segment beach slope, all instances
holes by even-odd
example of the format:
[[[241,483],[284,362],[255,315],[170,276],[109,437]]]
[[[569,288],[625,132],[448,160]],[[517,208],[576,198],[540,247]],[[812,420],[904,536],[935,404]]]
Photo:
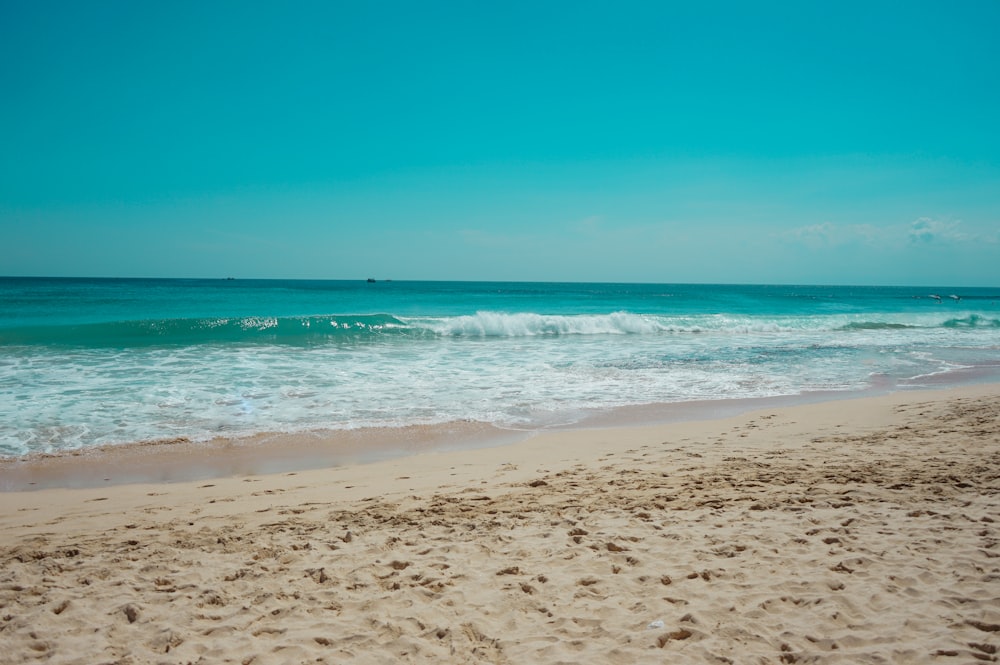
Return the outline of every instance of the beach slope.
[[[471,663],[907,663],[996,662],[1000,641],[1000,386],[989,385],[938,392],[917,392],[760,411],[729,419],[651,427],[550,433],[507,447],[420,455],[366,465],[186,483],[4,493],[0,519],[0,661],[14,663]]]

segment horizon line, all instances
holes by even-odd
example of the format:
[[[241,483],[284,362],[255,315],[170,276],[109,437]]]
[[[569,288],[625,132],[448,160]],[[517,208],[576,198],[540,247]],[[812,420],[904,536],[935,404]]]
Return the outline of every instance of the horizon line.
[[[354,277],[350,278],[270,277],[200,276],[97,276],[75,275],[0,275],[0,280],[30,279],[45,280],[94,280],[105,281],[122,280],[145,281],[190,281],[323,282],[414,283],[533,284],[593,284],[663,286],[761,286],[867,288],[948,289],[1000,289],[1000,285],[891,284],[780,282],[699,282],[667,281],[661,282],[639,281],[546,280],[490,279],[431,279]]]

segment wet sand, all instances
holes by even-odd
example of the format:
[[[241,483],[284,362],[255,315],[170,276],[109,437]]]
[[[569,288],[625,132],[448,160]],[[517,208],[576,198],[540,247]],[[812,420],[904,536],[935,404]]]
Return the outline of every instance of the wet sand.
[[[0,661],[67,663],[472,663],[746,663],[901,663],[997,661],[1000,635],[1000,384],[957,389],[765,409],[724,419],[643,427],[554,432],[502,447],[425,453],[369,463],[264,475],[236,475],[204,481],[0,493]]]

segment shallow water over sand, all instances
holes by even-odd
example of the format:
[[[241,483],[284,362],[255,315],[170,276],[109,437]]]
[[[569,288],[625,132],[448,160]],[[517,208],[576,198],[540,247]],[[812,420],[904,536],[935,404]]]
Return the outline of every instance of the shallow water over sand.
[[[13,456],[90,449],[98,446],[182,438],[193,442],[322,431],[360,432],[475,421],[504,430],[533,430],[580,425],[606,414],[664,404],[872,391],[988,380],[1000,376],[1000,290],[970,289],[936,300],[931,289],[763,286],[468,283],[2,279],[0,287],[0,455]]]

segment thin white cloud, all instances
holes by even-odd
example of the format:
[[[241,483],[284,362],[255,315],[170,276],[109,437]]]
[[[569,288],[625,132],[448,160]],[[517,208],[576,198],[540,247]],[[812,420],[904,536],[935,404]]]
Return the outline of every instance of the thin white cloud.
[[[989,243],[996,243],[1000,237],[1000,231],[987,235],[967,232],[959,220],[945,220],[928,217],[921,217],[907,224],[898,224],[881,227],[865,224],[850,224],[844,225],[826,222],[798,227],[775,234],[776,238],[815,249],[837,247],[854,244],[862,244],[875,247],[899,247],[905,245]]]
[[[910,223],[908,237],[911,243],[962,243],[975,238],[961,230],[961,221],[939,220],[926,217],[922,217]]]
[[[838,225],[828,221],[820,223],[808,225],[791,229],[775,234],[778,238],[815,249],[827,247],[837,247],[861,242],[865,244],[877,244],[884,241],[886,235],[885,230],[866,224]]]

